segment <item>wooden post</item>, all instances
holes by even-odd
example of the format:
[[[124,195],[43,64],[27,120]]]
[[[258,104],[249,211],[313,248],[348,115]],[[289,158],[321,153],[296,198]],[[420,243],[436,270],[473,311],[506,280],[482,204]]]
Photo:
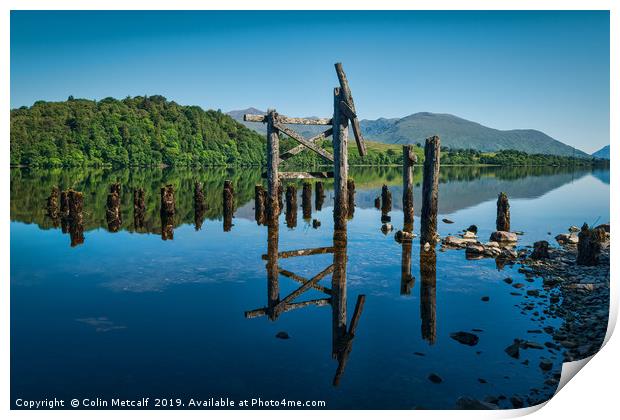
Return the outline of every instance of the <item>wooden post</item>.
[[[423,247],[427,242],[432,249],[436,247],[437,229],[438,193],[438,187],[440,163],[440,140],[438,136],[434,136],[426,139],[425,146],[425,159],[423,173],[422,204],[421,215],[421,238],[420,242]]]
[[[312,193],[312,185],[308,182],[304,182],[302,192],[302,205],[303,219],[307,220],[311,219],[312,207],[311,201]]]
[[[175,205],[174,186],[169,184],[163,187],[162,187],[160,191],[161,211],[162,212],[169,215],[174,215],[176,210]]]
[[[230,231],[232,227],[232,221],[234,209],[234,195],[233,190],[232,181],[228,180],[225,180],[223,190],[223,230],[226,232]]]
[[[348,212],[347,207],[347,191],[348,169],[348,153],[347,149],[348,143],[348,119],[342,114],[339,103],[344,99],[340,89],[335,87],[334,92],[334,101],[333,132],[332,136],[333,140],[334,158],[334,228],[338,230],[346,228]]]
[[[198,181],[196,181],[194,187],[194,223],[196,231],[201,230],[204,218],[204,214],[207,207],[204,196],[203,185]]]
[[[351,219],[353,218],[355,209],[355,183],[353,179],[348,179],[347,181],[347,185],[348,207],[348,218]]]
[[[145,190],[142,188],[136,188],[133,192],[133,207],[134,225],[134,229],[140,229],[144,227],[144,220],[146,211],[145,208]]]
[[[286,221],[287,227],[291,228],[295,228],[297,225],[297,191],[295,185],[288,185],[286,189]]]
[[[497,205],[496,231],[503,231],[510,232],[510,207],[508,198],[505,192],[501,192],[498,197]]]
[[[347,296],[346,277],[347,269],[346,265],[347,261],[347,231],[344,229],[334,230],[333,243],[334,250],[333,255],[333,260],[334,270],[332,274],[331,288],[332,292],[331,301],[332,299],[332,358],[338,358],[342,345],[343,340],[346,338],[347,306]]]
[[[68,229],[71,241],[71,247],[74,247],[83,243],[84,239],[83,232],[84,232],[83,223],[83,196],[82,192],[78,192],[71,189],[67,192],[69,208],[69,220]]]
[[[266,207],[265,207],[267,195],[263,186],[261,185],[255,185],[255,219],[258,225],[264,225],[266,218]]]
[[[277,113],[273,110],[269,110],[267,116],[267,173],[268,195],[268,200],[271,202],[268,207],[269,210],[275,211],[275,214],[279,214],[281,205],[278,195],[280,190],[279,187],[279,173],[278,169],[279,163],[279,136],[278,131],[274,126],[277,119]]]
[[[60,196],[60,218],[64,218],[68,217],[69,213],[69,205],[67,191],[61,191]]]
[[[392,209],[392,195],[388,188],[388,186],[384,184],[382,187],[382,191],[381,198],[382,203],[381,208],[382,208],[382,212],[386,214],[390,212]]]
[[[605,231],[602,229],[590,229],[587,223],[584,223],[578,236],[579,239],[577,247],[577,265],[592,266],[598,265],[599,261],[599,257],[602,248],[602,244],[605,240]]]
[[[412,168],[418,159],[413,151],[413,145],[403,145],[403,195],[402,200],[405,226],[412,225],[413,227],[414,217],[413,186],[413,173]]]
[[[317,211],[321,211],[325,196],[324,191],[324,187],[323,182],[319,181],[318,181],[315,186],[316,190],[315,191],[315,207]]]
[[[122,224],[122,215],[120,207],[120,183],[115,183],[110,186],[110,191],[107,197],[106,208],[106,218],[108,226],[108,230],[111,232],[117,232],[120,228]]]
[[[60,190],[58,186],[53,186],[50,195],[47,199],[46,209],[47,211],[47,216],[51,218],[54,222],[54,226],[57,226],[57,221],[59,217],[59,213],[60,209],[59,208]]]

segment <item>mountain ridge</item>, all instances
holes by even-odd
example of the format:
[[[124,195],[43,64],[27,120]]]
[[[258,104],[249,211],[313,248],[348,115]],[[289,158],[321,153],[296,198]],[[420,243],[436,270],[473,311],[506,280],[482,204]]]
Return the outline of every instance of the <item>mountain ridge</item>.
[[[588,157],[587,153],[559,141],[541,131],[533,129],[521,129],[501,130],[488,127],[476,122],[445,113],[417,112],[401,118],[392,118],[364,119],[360,121],[363,135],[371,140],[389,144],[407,144],[422,143],[425,138],[434,135],[439,135],[442,141],[442,146],[454,149],[473,149],[485,152],[493,152],[503,150],[515,150],[531,153],[549,154],[563,156]],[[266,127],[260,123],[248,123],[243,121],[243,113],[265,113],[255,108],[244,110],[230,111],[228,115],[250,128],[265,134]],[[302,135],[310,136],[322,131],[322,127],[305,126],[300,129]]]
[[[610,159],[610,145],[607,145],[592,154],[593,157],[604,159]]]

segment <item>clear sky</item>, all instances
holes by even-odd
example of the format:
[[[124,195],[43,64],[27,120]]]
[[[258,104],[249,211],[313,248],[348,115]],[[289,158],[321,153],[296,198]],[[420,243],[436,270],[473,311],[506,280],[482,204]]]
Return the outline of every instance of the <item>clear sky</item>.
[[[61,101],[70,96],[93,99],[159,94],[179,103],[226,111],[250,107],[273,108],[289,116],[329,116],[332,111],[332,88],[338,85],[333,63],[344,62],[360,118],[399,117],[422,111],[449,113],[498,129],[534,128],[590,153],[609,143],[609,13],[601,12],[262,12],[11,12],[11,107],[29,106],[37,100]]]

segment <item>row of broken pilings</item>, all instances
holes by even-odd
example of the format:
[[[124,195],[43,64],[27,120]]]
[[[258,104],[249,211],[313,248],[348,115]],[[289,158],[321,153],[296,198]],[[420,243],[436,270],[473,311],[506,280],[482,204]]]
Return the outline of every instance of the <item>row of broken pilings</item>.
[[[293,184],[287,184],[284,192],[285,200],[285,207],[282,198],[284,186],[279,182],[277,195],[279,203],[278,208],[281,212],[284,208],[286,225],[291,229],[297,227],[297,212],[298,208],[297,195],[297,186]],[[267,191],[261,184],[255,186],[255,219],[258,225],[266,225],[270,209]],[[312,219],[312,183],[308,182],[302,183],[302,192],[301,194],[303,219],[307,221],[312,220],[312,225],[315,229],[319,227],[321,223],[316,219]],[[355,183],[353,179],[347,179],[347,187],[348,219],[353,218],[355,205]],[[321,211],[324,203],[325,197],[324,186],[323,182],[319,181],[315,183],[314,204],[316,211]]]
[[[83,193],[71,189],[60,191],[60,187],[54,186],[47,200],[46,207],[47,215],[52,221],[55,227],[58,226],[59,222],[63,233],[69,233],[72,247],[78,246],[84,242],[83,211]]]

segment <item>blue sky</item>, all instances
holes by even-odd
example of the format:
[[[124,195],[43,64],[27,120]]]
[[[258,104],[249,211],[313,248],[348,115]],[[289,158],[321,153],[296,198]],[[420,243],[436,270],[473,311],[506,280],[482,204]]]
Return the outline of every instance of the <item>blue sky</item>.
[[[534,128],[590,153],[609,143],[609,12],[473,12],[142,12],[38,12],[12,11],[11,16],[11,108],[32,104],[35,100],[64,100],[69,96],[97,99],[159,93],[176,102],[227,111],[253,106],[262,109],[272,108],[291,116],[328,116],[332,111],[332,88],[338,84],[332,63],[343,61],[361,118],[400,117],[422,111],[449,113],[498,129]]]

